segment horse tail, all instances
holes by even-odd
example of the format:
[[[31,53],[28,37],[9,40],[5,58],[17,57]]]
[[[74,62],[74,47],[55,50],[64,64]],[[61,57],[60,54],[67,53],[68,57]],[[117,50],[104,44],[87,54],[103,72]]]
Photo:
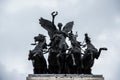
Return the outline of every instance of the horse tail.
[[[103,47],[105,48],[99,48],[98,55],[97,54],[96,59],[98,59],[100,55],[102,50],[107,50],[107,48]]]

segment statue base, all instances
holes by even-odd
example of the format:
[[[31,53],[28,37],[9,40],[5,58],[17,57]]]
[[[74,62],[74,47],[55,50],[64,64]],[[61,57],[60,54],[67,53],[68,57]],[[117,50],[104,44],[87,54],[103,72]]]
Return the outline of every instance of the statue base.
[[[81,74],[29,74],[27,78],[25,79],[28,80],[104,80],[104,77],[101,75],[95,75]]]

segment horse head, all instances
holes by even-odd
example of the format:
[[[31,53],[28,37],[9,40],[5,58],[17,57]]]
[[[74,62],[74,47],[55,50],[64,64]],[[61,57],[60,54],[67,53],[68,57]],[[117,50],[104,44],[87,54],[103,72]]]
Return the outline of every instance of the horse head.
[[[54,43],[58,43],[56,44],[60,43],[61,39],[61,35],[57,34],[54,36]]]
[[[47,37],[42,34],[38,34],[40,35],[34,37],[35,42],[38,42],[36,41],[41,42],[46,41],[45,37]]]

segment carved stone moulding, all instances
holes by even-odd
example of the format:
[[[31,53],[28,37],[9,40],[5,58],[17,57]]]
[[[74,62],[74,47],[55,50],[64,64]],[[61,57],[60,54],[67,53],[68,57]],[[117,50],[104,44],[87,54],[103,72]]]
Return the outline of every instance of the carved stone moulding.
[[[94,75],[80,74],[29,74],[27,78],[25,79],[28,80],[104,80],[104,77],[101,75]]]

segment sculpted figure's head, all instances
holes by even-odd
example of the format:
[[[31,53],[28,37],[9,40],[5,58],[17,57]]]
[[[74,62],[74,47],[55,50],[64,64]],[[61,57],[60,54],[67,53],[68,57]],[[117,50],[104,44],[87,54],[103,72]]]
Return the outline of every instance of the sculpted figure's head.
[[[60,31],[63,25],[62,24],[62,23],[58,23],[58,27]]]

